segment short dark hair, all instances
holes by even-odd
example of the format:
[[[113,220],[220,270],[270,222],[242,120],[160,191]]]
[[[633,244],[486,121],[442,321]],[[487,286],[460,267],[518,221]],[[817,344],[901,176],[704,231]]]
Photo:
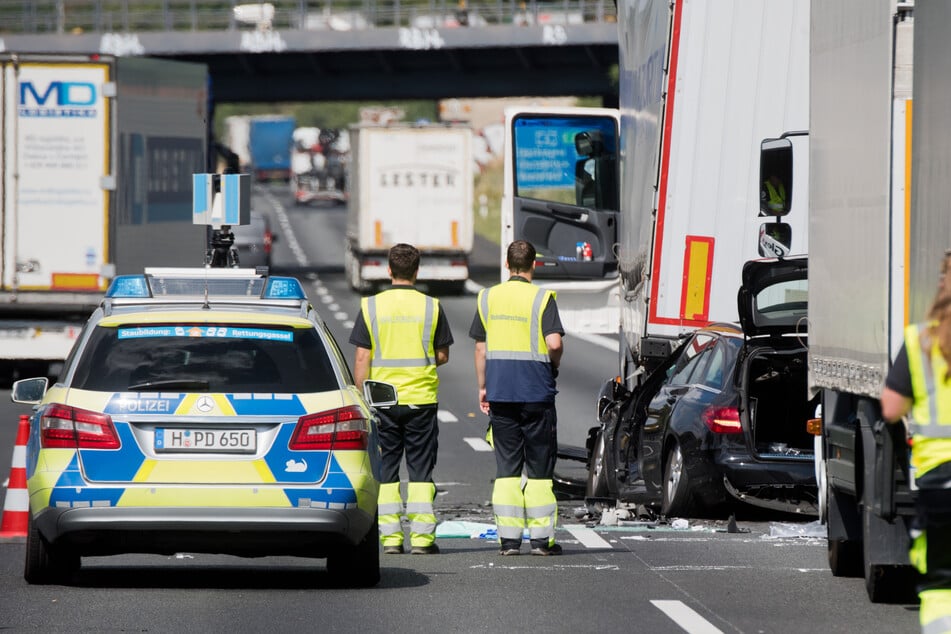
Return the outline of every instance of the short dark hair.
[[[536,251],[534,247],[530,242],[523,240],[515,240],[508,246],[506,259],[510,272],[514,273],[523,272],[531,271],[536,258]]]
[[[400,243],[393,246],[390,250],[388,256],[388,264],[393,278],[403,280],[415,280],[418,272],[420,260],[420,251],[415,247],[405,243]]]

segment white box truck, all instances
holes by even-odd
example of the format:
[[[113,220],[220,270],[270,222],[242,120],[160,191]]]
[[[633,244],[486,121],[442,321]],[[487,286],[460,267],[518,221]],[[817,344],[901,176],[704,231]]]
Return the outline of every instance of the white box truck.
[[[351,158],[348,196],[347,241],[345,255],[346,275],[352,288],[363,293],[387,281],[387,251],[396,243],[410,243],[422,252],[418,281],[427,284],[442,284],[461,290],[468,278],[468,261],[473,245],[473,190],[474,182],[471,127],[455,125],[412,125],[392,124],[387,126],[359,125],[350,127]]]
[[[0,360],[3,375],[57,374],[79,331],[115,274],[141,272],[144,266],[203,264],[206,241],[205,228],[191,225],[192,173],[207,171],[208,74],[204,65],[140,58],[116,58],[108,56],[53,56],[0,54],[0,97],[2,104],[3,173],[0,182]]]
[[[794,174],[810,188],[809,389],[822,397],[822,427],[817,451],[822,519],[827,525],[829,564],[834,576],[862,576],[872,602],[915,601],[915,574],[908,561],[908,530],[914,515],[915,495],[904,426],[883,424],[879,398],[890,365],[902,344],[905,325],[922,321],[937,289],[939,268],[945,250],[951,247],[951,218],[947,206],[951,185],[946,167],[951,159],[951,129],[947,116],[947,95],[951,93],[951,79],[936,61],[951,56],[951,8],[945,3],[914,3],[885,0],[813,0],[811,35],[811,100],[809,170]]]
[[[807,197],[789,190],[782,217],[762,209],[762,181],[759,168],[761,140],[808,129],[809,1],[739,0],[716,2],[618,2],[620,61],[620,110],[589,108],[522,108],[506,110],[506,143],[502,209],[502,255],[509,241],[520,238],[533,242],[539,254],[535,275],[536,282],[557,292],[558,305],[568,335],[584,333],[620,333],[620,374],[629,389],[670,353],[679,337],[710,322],[738,321],[737,297],[743,264],[750,259],[807,253]],[[559,421],[559,426],[585,426],[563,435],[584,438],[594,421]],[[561,446],[560,457],[587,459],[588,450]],[[796,156],[805,170],[808,152]],[[789,137],[802,145],[803,136]]]

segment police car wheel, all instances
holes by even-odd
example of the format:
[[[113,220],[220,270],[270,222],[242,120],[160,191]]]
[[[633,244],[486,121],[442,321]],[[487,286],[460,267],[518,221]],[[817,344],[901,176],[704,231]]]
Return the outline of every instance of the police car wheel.
[[[327,560],[327,570],[331,577],[331,583],[338,584],[344,587],[362,588],[375,586],[380,581],[380,549],[378,521],[375,519],[367,534],[359,544],[351,548],[329,556]]]
[[[28,520],[28,532],[26,544],[26,555],[24,569],[24,579],[31,584],[66,583],[79,568],[81,560],[79,556],[64,550],[52,548],[40,534],[31,516]]]

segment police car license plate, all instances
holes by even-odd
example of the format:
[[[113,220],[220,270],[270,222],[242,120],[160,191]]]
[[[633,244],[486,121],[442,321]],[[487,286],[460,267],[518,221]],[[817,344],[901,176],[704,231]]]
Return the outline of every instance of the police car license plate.
[[[239,453],[252,453],[256,451],[256,432],[252,429],[201,429],[179,428],[156,428],[154,438],[154,447],[156,452],[216,452]]]

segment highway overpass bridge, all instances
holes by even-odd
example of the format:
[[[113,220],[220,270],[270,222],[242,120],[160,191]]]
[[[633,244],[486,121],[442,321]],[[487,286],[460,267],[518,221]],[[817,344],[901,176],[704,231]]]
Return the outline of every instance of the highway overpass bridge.
[[[608,106],[616,103],[616,91],[610,72],[618,57],[616,22],[612,0],[563,0],[548,3],[507,0],[418,2],[341,0],[332,6],[327,0],[279,0],[242,6],[231,0],[37,0],[11,8],[0,8],[0,51],[23,53],[94,53],[159,57],[203,62],[209,66],[215,102],[262,102],[575,95],[601,97]]]

